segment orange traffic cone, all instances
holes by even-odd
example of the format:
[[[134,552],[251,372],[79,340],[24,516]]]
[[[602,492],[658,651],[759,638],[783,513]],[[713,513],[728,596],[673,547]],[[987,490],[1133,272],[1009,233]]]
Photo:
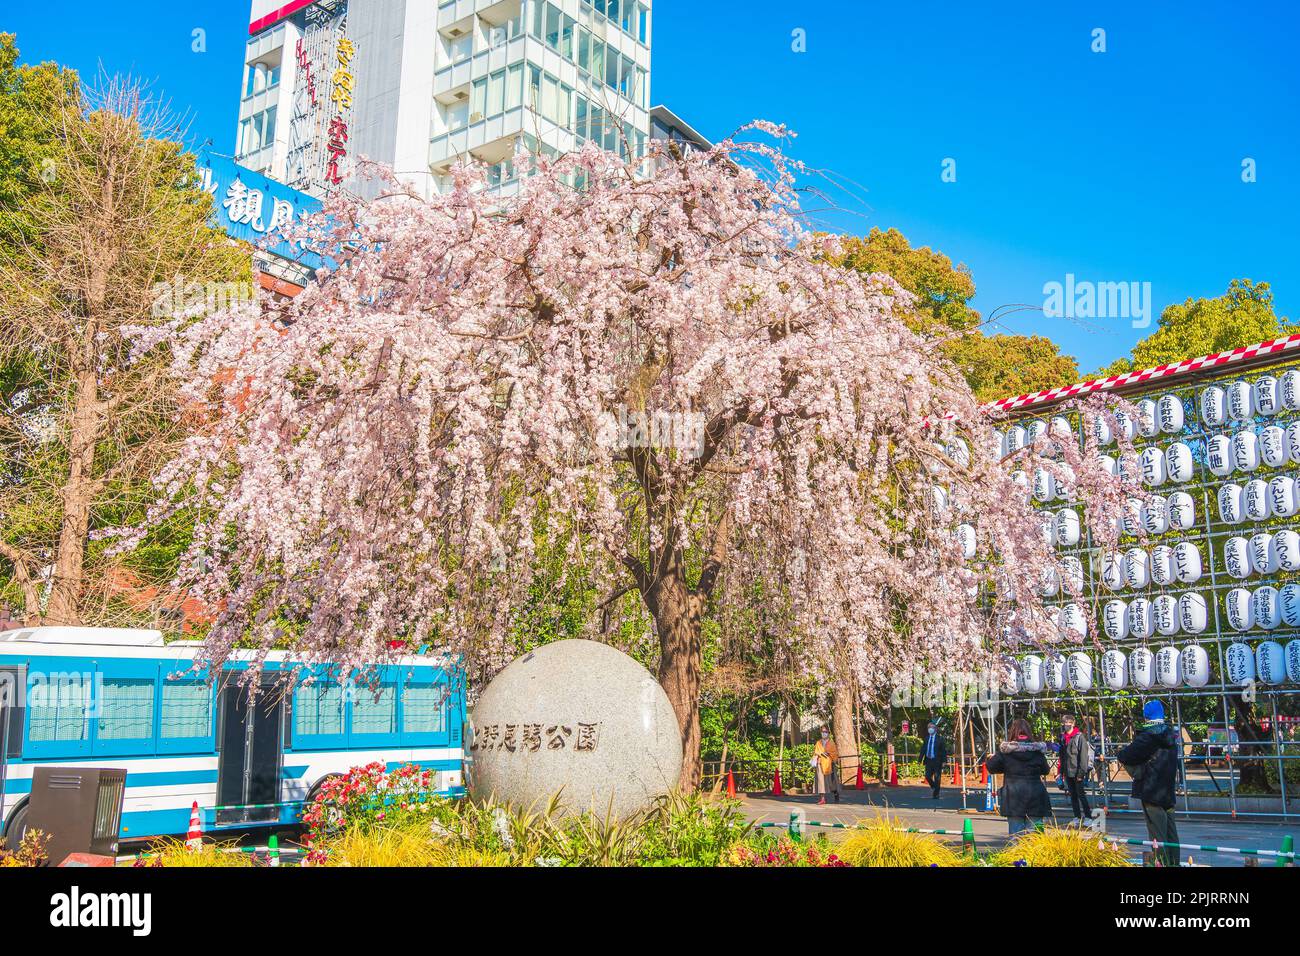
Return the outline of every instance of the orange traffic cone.
[[[891,760],[890,765],[890,774],[887,786],[894,787],[900,786],[899,785],[897,765],[895,761]]]
[[[861,790],[865,789],[863,768],[860,761],[857,767],[856,782],[856,789]]]
[[[186,842],[187,849],[196,851],[200,849],[202,845],[202,832],[199,807],[197,801],[193,801],[192,808]]]
[[[986,786],[988,782],[988,773],[986,764],[982,761],[980,765],[981,775],[980,783],[981,787]]]
[[[783,792],[781,784],[781,778],[779,766],[774,773],[772,792],[774,796],[782,796]]]
[[[958,763],[954,762],[951,783],[954,787],[959,785],[959,767]]]
[[[727,795],[732,798],[736,797],[736,790],[734,776],[732,771],[728,769],[727,778]]]

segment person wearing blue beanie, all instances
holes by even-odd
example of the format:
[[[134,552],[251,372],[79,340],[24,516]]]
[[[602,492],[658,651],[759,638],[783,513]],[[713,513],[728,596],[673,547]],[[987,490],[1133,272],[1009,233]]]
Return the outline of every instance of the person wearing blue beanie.
[[[1125,767],[1133,781],[1132,795],[1141,801],[1149,838],[1159,844],[1153,856],[1159,865],[1178,866],[1178,848],[1166,845],[1179,843],[1174,811],[1178,765],[1175,734],[1165,719],[1165,710],[1161,701],[1153,699],[1144,703],[1142,713],[1145,723],[1131,744],[1117,752],[1116,758]]]

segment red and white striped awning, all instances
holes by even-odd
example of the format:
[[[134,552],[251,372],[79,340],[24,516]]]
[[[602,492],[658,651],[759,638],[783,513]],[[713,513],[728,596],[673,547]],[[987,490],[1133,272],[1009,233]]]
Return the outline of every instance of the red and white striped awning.
[[[1055,403],[1096,392],[1121,390],[1150,381],[1170,381],[1191,376],[1204,370],[1237,365],[1255,365],[1275,354],[1300,349],[1300,332],[1289,336],[1223,352],[1146,369],[1018,396],[987,403],[982,409],[987,412],[1003,412]]]

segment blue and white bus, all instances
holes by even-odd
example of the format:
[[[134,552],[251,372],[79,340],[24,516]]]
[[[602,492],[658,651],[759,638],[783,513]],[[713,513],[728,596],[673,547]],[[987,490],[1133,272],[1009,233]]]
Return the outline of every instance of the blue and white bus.
[[[16,846],[23,833],[34,768],[40,765],[122,768],[128,771],[120,837],[123,842],[186,833],[193,803],[198,801],[205,833],[234,828],[292,826],[321,783],[354,767],[378,761],[391,768],[411,762],[434,772],[436,790],[451,797],[463,795],[464,686],[458,672],[442,657],[408,656],[383,666],[361,686],[345,686],[323,668],[308,671],[315,681],[299,681],[290,695],[278,686],[296,663],[283,652],[271,652],[264,666],[263,691],[253,698],[238,679],[253,655],[236,652],[213,681],[192,669],[199,642],[165,643],[159,631],[63,627],[37,627],[0,632],[0,824],[6,844]]]

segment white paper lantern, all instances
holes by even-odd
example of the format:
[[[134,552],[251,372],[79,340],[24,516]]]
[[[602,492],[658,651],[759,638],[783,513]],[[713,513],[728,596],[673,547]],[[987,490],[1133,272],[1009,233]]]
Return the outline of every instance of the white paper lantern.
[[[1279,381],[1279,388],[1281,403],[1285,409],[1293,411],[1300,410],[1300,371],[1293,369],[1282,374]]]
[[[969,466],[971,459],[970,447],[966,441],[959,436],[954,436],[946,443],[945,452],[950,459],[961,468],[965,468]]]
[[[1270,517],[1271,507],[1271,500],[1269,494],[1269,483],[1262,479],[1252,479],[1246,483],[1243,489],[1242,502],[1242,510],[1245,520],[1252,521],[1264,521]]]
[[[1251,572],[1250,554],[1248,541],[1243,537],[1236,536],[1227,540],[1224,545],[1224,563],[1228,572],[1232,577],[1240,579],[1246,578]]]
[[[1219,488],[1217,495],[1218,507],[1220,518],[1224,523],[1237,524],[1243,520],[1243,490],[1241,486],[1235,483],[1226,483]]]
[[[1195,525],[1195,507],[1193,498],[1187,492],[1176,492],[1167,499],[1167,506],[1170,528],[1177,531],[1187,531]]]
[[[1184,407],[1181,398],[1171,394],[1160,397],[1157,412],[1160,429],[1166,433],[1176,433],[1182,431],[1185,421]]]
[[[1049,655],[1044,664],[1046,686],[1052,691],[1058,693],[1066,689],[1067,683],[1065,671],[1065,659],[1059,654],[1054,653]]]
[[[1023,426],[1017,424],[1010,427],[1006,433],[1006,448],[1007,454],[1012,454],[1025,447],[1027,435],[1026,430]]]
[[[1273,545],[1277,560],[1278,569],[1287,572],[1293,572],[1300,571],[1300,534],[1290,529],[1285,529],[1273,534]]]
[[[1248,589],[1237,587],[1227,592],[1224,597],[1224,603],[1227,621],[1230,629],[1240,632],[1249,631],[1254,626],[1254,612],[1251,593]]]
[[[1184,682],[1189,686],[1198,688],[1206,686],[1209,682],[1210,674],[1209,657],[1205,649],[1199,645],[1194,644],[1184,647],[1181,653],[1182,660],[1181,664]]]
[[[1043,690],[1045,685],[1044,664],[1041,657],[1035,654],[1028,654],[1020,661],[1020,671],[1023,689],[1030,694],[1040,694]]]
[[[1077,556],[1067,555],[1062,560],[1062,569],[1061,586],[1064,591],[1071,594],[1081,594],[1084,588],[1085,578],[1082,562]]]
[[[1155,667],[1154,654],[1147,647],[1140,647],[1133,650],[1129,657],[1129,676],[1133,686],[1140,689],[1150,689],[1155,681]]]
[[[1015,660],[1003,660],[1001,667],[1000,689],[1003,694],[1014,696],[1023,690],[1020,670]]]
[[[1044,543],[1051,546],[1056,544],[1056,522],[1055,515],[1048,513],[1042,515],[1041,521]]]
[[[1160,648],[1156,653],[1156,659],[1155,666],[1157,682],[1163,686],[1170,688],[1180,686],[1182,682],[1182,663],[1180,650],[1171,644]]]
[[[1128,683],[1128,663],[1127,658],[1123,651],[1113,648],[1103,653],[1100,662],[1100,667],[1104,684],[1111,690],[1122,690]]]
[[[1040,467],[1035,470],[1033,484],[1033,497],[1040,502],[1047,502],[1057,498],[1057,489],[1055,476],[1045,468]]]
[[[1227,674],[1225,683],[1230,685],[1243,686],[1254,681],[1256,673],[1256,666],[1255,655],[1249,645],[1239,642],[1234,642],[1227,647],[1224,653],[1225,667]]]
[[[1198,634],[1204,632],[1208,623],[1208,609],[1204,596],[1197,592],[1188,592],[1179,597],[1179,616],[1182,631],[1191,634]]]
[[[1118,477],[1118,463],[1114,457],[1106,454],[1102,454],[1097,457],[1096,462],[1100,468],[1113,477]]]
[[[1067,656],[1066,666],[1068,686],[1072,689],[1079,692],[1085,692],[1091,690],[1093,683],[1093,667],[1092,660],[1088,654],[1080,651],[1076,651]]]
[[[1202,562],[1199,547],[1191,542],[1182,542],[1174,547],[1174,562],[1176,575],[1179,581],[1186,584],[1193,584],[1202,577]]]
[[[1300,421],[1290,423],[1286,428],[1285,432],[1288,456],[1293,463],[1300,463]]]
[[[1258,437],[1254,432],[1243,430],[1233,436],[1231,444],[1231,456],[1234,469],[1240,472],[1250,472],[1256,470],[1260,463],[1260,455]]]
[[[1115,440],[1112,428],[1103,415],[1099,414],[1089,415],[1089,425],[1096,444],[1103,447],[1110,445]]]
[[[1269,480],[1268,487],[1271,513],[1279,517],[1290,517],[1296,514],[1298,503],[1296,481],[1288,475],[1278,475]]]
[[[1259,644],[1255,650],[1256,671],[1258,678],[1262,683],[1273,685],[1284,683],[1286,679],[1285,658],[1282,646],[1277,642],[1272,640],[1268,640]]]
[[[941,487],[935,486],[931,488],[931,512],[937,518],[941,517],[947,510],[949,505],[949,496],[946,490]]]
[[[1233,467],[1232,450],[1232,441],[1230,436],[1220,434],[1212,436],[1207,442],[1206,449],[1206,456],[1207,466],[1214,476],[1223,477],[1231,473]]]
[[[1128,625],[1127,604],[1121,600],[1111,600],[1104,604],[1102,610],[1102,628],[1108,639],[1115,641],[1121,641],[1127,638],[1129,633]]]
[[[1055,537],[1057,544],[1064,547],[1076,545],[1080,539],[1080,520],[1078,514],[1075,510],[1067,508],[1062,510],[1056,515]]]
[[[1117,552],[1108,552],[1101,557],[1101,579],[1104,586],[1111,591],[1117,591],[1124,587],[1123,557]]]
[[[1018,469],[1012,471],[1009,475],[1011,481],[1024,490],[1028,491],[1030,487],[1030,482],[1027,474],[1024,470]]]
[[[1049,434],[1058,439],[1067,439],[1071,437],[1073,433],[1073,429],[1069,420],[1063,416],[1056,416],[1051,419],[1049,426]]]
[[[1124,534],[1136,537],[1143,526],[1143,518],[1144,506],[1140,499],[1131,498],[1126,501],[1121,520],[1121,529]]]
[[[1160,432],[1157,401],[1147,398],[1137,402],[1137,416],[1136,425],[1139,434],[1144,437],[1153,437]]]
[[[1132,417],[1126,412],[1118,409],[1114,414],[1116,426],[1116,436],[1124,439],[1130,441],[1136,437],[1137,429],[1136,423]]]
[[[1040,596],[1047,598],[1053,597],[1060,591],[1060,577],[1055,568],[1047,567],[1041,572],[1039,591]]]
[[[1300,584],[1294,583],[1288,583],[1279,590],[1279,604],[1283,621],[1290,627],[1300,627]]]
[[[956,530],[956,536],[961,548],[963,558],[968,560],[975,557],[977,549],[977,541],[975,528],[967,523],[961,523]]]
[[[1124,575],[1126,587],[1133,589],[1145,588],[1150,583],[1150,557],[1142,548],[1131,548],[1124,554]]]
[[[1141,465],[1139,455],[1133,451],[1127,451],[1120,454],[1117,461],[1118,476],[1122,479],[1136,482],[1142,479]]]
[[[1169,522],[1167,500],[1164,496],[1152,494],[1142,512],[1144,530],[1150,535],[1159,535],[1165,533],[1169,527]]]
[[[1255,573],[1262,574],[1272,574],[1278,570],[1279,562],[1275,543],[1272,533],[1262,532],[1252,536],[1249,540],[1250,566]]]
[[[1001,460],[1006,455],[1005,438],[1004,433],[994,428],[989,434],[988,439],[988,446],[990,454],[997,460]]]
[[[1226,403],[1223,389],[1217,386],[1209,386],[1200,393],[1200,418],[1202,423],[1207,426],[1215,427],[1223,425],[1226,420]]]
[[[1047,424],[1040,419],[1034,419],[1026,424],[1026,445],[1031,448],[1035,446],[1039,440],[1045,436],[1047,431]]]
[[[1252,596],[1252,613],[1254,618],[1255,626],[1267,630],[1273,630],[1281,624],[1281,613],[1279,592],[1275,587],[1266,585],[1256,589]]]
[[[1180,625],[1177,599],[1171,595],[1161,594],[1152,600],[1152,614],[1155,631],[1158,635],[1169,636],[1178,633]]]
[[[1254,413],[1253,390],[1249,382],[1242,381],[1231,383],[1226,392],[1228,417],[1235,421],[1245,421],[1250,419]]]
[[[1129,603],[1127,615],[1130,636],[1136,639],[1144,640],[1152,636],[1154,629],[1151,603],[1149,599],[1143,598],[1137,598]]]
[[[1176,442],[1165,451],[1165,468],[1168,480],[1177,483],[1185,483],[1193,478],[1194,470],[1194,459],[1190,448],[1185,442]]]
[[[1285,664],[1285,669],[1288,681],[1292,683],[1300,683],[1300,638],[1287,643],[1284,650]]]
[[[1261,461],[1265,466],[1275,468],[1284,466],[1289,461],[1289,451],[1285,429],[1277,425],[1271,425],[1262,429],[1259,433],[1259,452]]]
[[[1072,602],[1066,604],[1062,607],[1059,622],[1060,629],[1063,635],[1069,640],[1075,641],[1082,640],[1087,637],[1087,619],[1084,609],[1080,604]]]
[[[1271,375],[1265,375],[1255,381],[1253,388],[1254,394],[1253,398],[1255,409],[1259,414],[1269,416],[1277,414],[1281,409],[1281,400],[1279,384],[1278,380]]]
[[[1151,579],[1154,584],[1164,587],[1173,584],[1177,579],[1174,564],[1174,550],[1172,546],[1162,544],[1153,548],[1150,555],[1150,569]]]
[[[1156,487],[1164,484],[1167,479],[1165,452],[1159,447],[1152,446],[1143,450],[1140,456],[1140,466],[1143,482],[1149,486]]]

